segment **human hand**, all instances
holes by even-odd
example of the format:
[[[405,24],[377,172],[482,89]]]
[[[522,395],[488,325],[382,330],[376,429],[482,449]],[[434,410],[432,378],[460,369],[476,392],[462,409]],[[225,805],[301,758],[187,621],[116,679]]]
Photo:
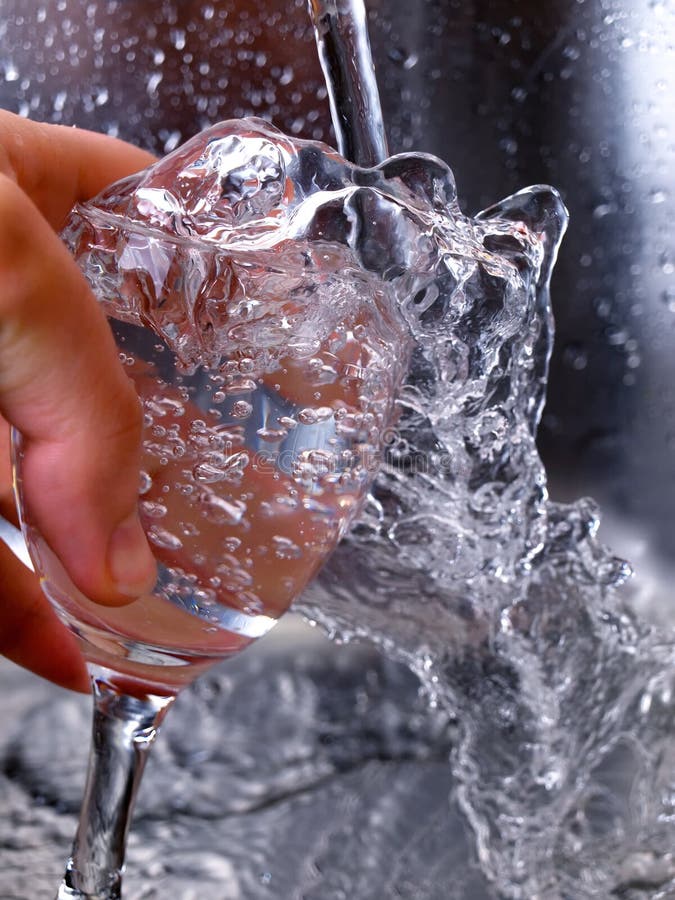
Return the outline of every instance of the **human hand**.
[[[115,139],[68,127],[37,124],[0,110],[0,414],[0,513],[16,523],[9,452],[9,425],[19,428],[24,438],[25,497],[33,521],[63,563],[77,586],[96,601],[110,605],[123,604],[149,588],[155,578],[155,565],[136,512],[140,457],[141,413],[138,397],[122,366],[106,319],[83,277],[56,233],[74,204],[92,197],[108,184],[153,162],[152,155]],[[0,654],[64,686],[86,691],[89,683],[76,640],[60,622],[42,593],[37,579],[0,543]]]

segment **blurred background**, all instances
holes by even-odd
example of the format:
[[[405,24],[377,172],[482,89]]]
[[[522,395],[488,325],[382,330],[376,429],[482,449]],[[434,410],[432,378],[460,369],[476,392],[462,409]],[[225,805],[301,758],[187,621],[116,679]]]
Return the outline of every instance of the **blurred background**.
[[[391,151],[418,150],[440,155],[455,171],[462,208],[471,213],[528,184],[549,182],[560,190],[572,217],[551,288],[557,329],[547,404],[539,437],[554,499],[592,495],[603,508],[602,537],[635,565],[634,598],[649,615],[670,620],[670,585],[675,574],[675,463],[675,0],[430,0],[368,0],[369,23]],[[333,142],[327,101],[304,0],[209,0],[3,0],[0,6],[0,107],[32,118],[104,131],[164,154],[218,118],[261,115],[291,134]],[[296,853],[287,867],[302,881],[284,883],[268,859],[254,885],[225,895],[221,886],[195,893],[174,887],[180,900],[240,897],[450,898],[447,878],[455,878],[457,897],[472,900],[489,895],[458,837],[466,872],[458,877],[458,858],[438,851],[435,875],[425,855],[409,856],[420,812],[411,812],[414,792],[401,789],[397,830],[381,841],[382,857],[407,847],[410,885],[385,894],[364,876],[364,860],[349,836],[355,814],[342,813],[342,855],[322,868],[318,849],[308,870]],[[408,744],[388,739],[411,726],[396,719],[388,704],[414,704],[415,682],[367,655],[345,658],[321,648],[324,666],[315,684],[342,684],[331,666],[368,671],[362,718],[352,719],[353,683],[334,694],[333,747],[343,728],[361,729],[355,759],[361,759],[366,734],[385,736],[368,758],[395,752],[410,763],[415,778],[428,778],[425,816],[455,816],[445,805],[447,768],[437,762],[448,751],[446,724],[422,718]],[[46,788],[34,783],[49,754],[26,750],[50,739],[27,728],[3,745],[20,776],[29,761],[29,795],[44,799]],[[276,710],[306,709],[306,720],[323,721],[313,706],[303,707],[297,696],[312,665],[290,660],[278,663],[291,684]],[[13,848],[6,836],[3,859],[12,860],[13,884],[29,863],[25,837]],[[309,816],[305,835],[296,812],[269,825],[283,836],[291,826],[310,841],[317,820]],[[365,783],[379,784],[370,777],[352,790],[352,806],[366,819],[379,811],[374,789],[368,805],[359,806]],[[313,785],[350,765],[317,754]],[[320,818],[341,807],[334,797],[319,799],[316,791],[307,795]],[[140,839],[131,851],[135,869],[160,865],[160,855],[143,857]],[[64,841],[70,825],[57,828],[50,819],[38,842]],[[365,880],[357,891],[334,873],[352,868]],[[249,682],[256,663],[243,662],[231,677]],[[311,726],[311,746],[326,748],[326,733]],[[17,886],[0,894],[30,900],[39,896]],[[150,810],[146,838],[164,840]],[[132,884],[132,897],[167,896]],[[240,836],[242,804],[230,808]],[[15,697],[23,696],[13,673],[7,676]],[[184,778],[192,762],[175,753]],[[220,822],[217,840],[235,840]],[[202,873],[217,863],[202,860]],[[213,886],[226,876],[215,870]]]

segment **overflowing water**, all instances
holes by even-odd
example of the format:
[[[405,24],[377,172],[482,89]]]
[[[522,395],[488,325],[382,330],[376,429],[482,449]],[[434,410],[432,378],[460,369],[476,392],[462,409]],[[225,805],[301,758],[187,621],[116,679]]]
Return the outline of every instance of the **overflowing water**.
[[[469,220],[461,217],[446,176],[441,190],[422,179],[412,189],[441,201],[454,223],[452,239],[429,257],[430,280],[420,280],[402,301],[415,343],[409,382],[402,392],[399,428],[363,519],[342,544],[306,597],[306,612],[339,638],[366,637],[408,664],[419,676],[432,701],[457,718],[459,737],[451,755],[459,803],[473,830],[482,867],[501,895],[512,899],[665,896],[675,895],[675,858],[672,854],[675,775],[671,745],[674,647],[670,639],[637,623],[619,592],[631,569],[596,540],[600,512],[588,498],[569,505],[548,503],[545,473],[534,442],[544,400],[552,333],[548,281],[567,216],[553,190],[530,188]],[[338,49],[335,65],[324,64],[331,97],[344,92],[346,64]],[[357,115],[354,132],[366,140],[365,156],[376,156],[381,123],[364,130]],[[359,29],[351,8],[328,3],[348,35]],[[367,57],[367,39],[363,27],[354,59]],[[629,783],[628,798],[610,786],[618,776]],[[408,271],[419,274],[424,266],[408,261]],[[357,80],[352,105],[361,108]],[[340,104],[333,99],[333,114],[339,119]],[[368,79],[364,94],[374,94]]]
[[[137,182],[108,192],[98,201],[99,212],[115,217],[121,203],[135,230],[115,238],[115,255],[124,262],[134,247],[133,264],[110,268],[105,223],[96,241],[78,219],[68,237],[81,243],[80,263],[90,272],[109,313],[130,323],[142,318],[176,355],[186,375],[198,371],[200,360],[221,372],[248,347],[259,349],[251,377],[262,383],[286,360],[286,298],[307,295],[306,275],[318,308],[293,309],[299,326],[320,339],[293,349],[294,364],[308,377],[329,350],[338,369],[332,315],[342,308],[335,270],[365,285],[377,285],[382,307],[396,303],[413,344],[409,377],[398,398],[398,416],[388,435],[385,464],[362,515],[304,599],[304,610],[334,636],[368,638],[418,674],[432,704],[457,723],[450,758],[457,802],[473,831],[481,867],[503,898],[537,898],[666,895],[675,877],[668,846],[670,805],[668,752],[671,648],[632,618],[618,591],[630,568],[597,543],[598,512],[589,500],[566,506],[547,501],[546,476],[535,447],[553,335],[547,285],[568,217],[557,193],[547,186],[526,189],[470,219],[459,210],[451,171],[434,157],[411,154],[390,158],[371,170],[349,165],[324,146],[285,137],[260,120],[218,125]],[[178,308],[153,274],[167,237],[193,250],[196,242],[223,247],[234,287],[227,307],[203,317],[213,281],[195,281],[196,295]],[[202,180],[218,176],[213,208],[200,202],[192,209],[190,172],[197,165]],[[129,272],[136,279],[142,268],[154,302],[127,306]],[[241,403],[240,376],[220,388]],[[150,254],[134,243],[143,226]],[[230,173],[224,193],[221,170]]]
[[[385,465],[363,515],[302,602],[308,615],[339,639],[368,638],[420,676],[431,704],[456,721],[450,757],[456,799],[473,830],[481,866],[500,897],[555,900],[666,898],[675,896],[675,762],[672,746],[675,643],[670,632],[647,627],[633,616],[623,584],[630,569],[597,542],[598,511],[588,499],[564,506],[547,501],[545,474],[533,442],[543,400],[551,327],[546,284],[565,216],[553,192],[530,190],[471,221],[457,210],[451,180],[443,168],[411,156],[382,170],[386,181],[405,187],[407,204],[424,197],[413,214],[429,244],[415,245],[416,278],[399,284],[404,313],[416,343],[410,378],[400,398],[400,416]],[[210,839],[179,824],[168,845],[196,851]],[[426,894],[417,881],[419,896],[451,897],[450,873],[443,869]],[[206,896],[219,896],[234,877],[221,860]],[[216,688],[205,681],[203,717],[234,714],[207,693]],[[451,858],[455,838],[449,829],[433,844],[438,857]],[[267,741],[284,748],[282,724],[273,715]],[[452,230],[437,242],[440,209],[451,210]],[[375,880],[345,896],[376,897]],[[217,831],[226,846],[236,846],[236,830]],[[375,270],[381,261],[374,255],[361,257],[365,269]],[[164,856],[167,836],[157,828],[155,837]],[[305,822],[293,809],[284,827]],[[250,844],[233,852],[235,860],[252,852]],[[386,778],[376,784],[378,796],[391,788]],[[333,736],[337,743],[349,730],[343,723]],[[400,269],[376,274],[401,280]],[[425,252],[435,254],[423,278]],[[406,221],[406,214],[387,220],[392,227]],[[209,861],[202,855],[194,865],[203,872]],[[307,722],[317,713],[308,703]],[[374,842],[381,836],[370,821]]]
[[[401,431],[373,493],[368,513],[345,540],[306,598],[306,611],[341,638],[367,637],[412,666],[434,702],[457,718],[459,736],[451,756],[459,801],[474,831],[482,866],[504,897],[522,898],[670,896],[675,889],[673,859],[672,687],[674,651],[667,637],[639,625],[625,605],[619,587],[630,570],[597,542],[598,511],[589,499],[566,506],[547,502],[544,474],[533,439],[542,391],[548,309],[532,292],[518,294],[512,307],[485,291],[484,280],[475,294],[436,298],[413,324],[418,344],[411,380],[402,397]]]

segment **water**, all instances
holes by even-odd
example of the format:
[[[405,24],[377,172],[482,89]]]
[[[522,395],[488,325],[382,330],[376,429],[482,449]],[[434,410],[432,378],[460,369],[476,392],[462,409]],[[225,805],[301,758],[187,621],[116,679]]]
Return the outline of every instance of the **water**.
[[[675,648],[670,635],[650,629],[636,620],[620,590],[631,569],[596,540],[600,514],[591,499],[565,505],[548,502],[545,473],[534,443],[544,398],[553,329],[546,285],[567,217],[554,192],[531,188],[468,221],[454,210],[456,232],[435,263],[436,277],[402,304],[415,340],[409,381],[402,393],[398,433],[364,515],[304,597],[307,614],[339,639],[368,638],[417,672],[432,703],[458,719],[458,738],[450,756],[458,801],[474,833],[480,865],[501,896],[511,898],[674,897],[672,695]],[[342,90],[344,61],[337,68],[337,87]]]
[[[342,532],[386,441],[386,464],[363,515],[314,589],[312,614],[342,636],[366,635],[409,664],[460,726],[454,769],[461,806],[476,831],[483,869],[500,884],[521,885],[527,897],[538,893],[520,853],[528,810],[550,806],[569,759],[581,760],[579,746],[561,747],[548,704],[567,702],[534,666],[546,669],[536,648],[526,646],[535,622],[533,585],[543,594],[552,550],[561,558],[589,529],[581,508],[576,523],[546,507],[545,475],[533,446],[552,339],[547,285],[567,216],[558,194],[546,187],[529,188],[471,219],[460,212],[451,171],[434,157],[403,154],[368,170],[347,163],[325,146],[286,137],[260,120],[217,125],[142,174],[108,190],[90,206],[77,209],[63,234],[114,324],[123,359],[145,403],[146,429],[141,511],[161,567],[156,595],[124,609],[103,611],[72,591],[36,534],[28,534],[47,569],[47,589],[90,643],[89,654],[146,681],[191,679],[204,663],[240,650],[254,627],[277,617]],[[548,853],[550,833],[534,818],[525,851]],[[392,420],[390,400],[410,356],[410,381],[398,394],[398,417]],[[625,570],[602,559],[605,582],[616,580]],[[322,464],[303,455],[305,447],[333,455]],[[537,720],[545,685],[546,728]],[[513,753],[523,774],[513,785]],[[302,517],[283,520],[290,505]]]
[[[556,830],[572,809],[566,790],[578,799],[583,770],[595,767],[608,740],[607,705],[626,666],[620,655],[609,654],[579,607],[573,610],[575,628],[587,632],[594,690],[563,677],[583,661],[568,654],[567,620],[548,610],[568,558],[592,580],[612,584],[626,575],[625,565],[606,556],[592,541],[593,511],[582,506],[567,510],[546,505],[545,475],[534,446],[552,340],[547,284],[568,216],[551,188],[530,188],[471,219],[459,210],[451,171],[439,160],[418,154],[396,157],[369,171],[346,163],[324,146],[285,137],[260,120],[220,125],[145,174],[99,197],[95,214],[80,209],[65,234],[115,325],[121,348],[127,339],[135,349],[126,361],[146,403],[148,457],[142,507],[153,543],[168,554],[178,552],[166,521],[195,521],[163,487],[175,484],[162,474],[162,462],[180,445],[178,472],[191,472],[190,486],[226,485],[217,438],[240,428],[236,452],[273,451],[274,478],[288,477],[304,446],[298,434],[329,422],[331,434],[364,442],[366,420],[380,429],[362,448],[359,473],[370,468],[367,458],[386,439],[386,466],[354,531],[346,538],[308,598],[309,613],[340,637],[367,636],[419,673],[434,703],[460,722],[453,758],[459,804],[475,831],[483,870],[510,896],[544,896],[559,864],[548,858]],[[376,377],[360,377],[358,397],[342,418],[327,403],[344,409],[350,386],[344,381],[311,382],[313,372],[362,370],[338,339],[347,315],[367,346]],[[214,545],[244,537],[242,547],[275,545],[250,497],[245,515],[252,519],[248,532],[231,512]],[[165,579],[166,598],[202,619],[215,606],[199,600],[174,560]],[[399,392],[396,426],[382,434],[395,372],[387,364],[413,337],[409,383]],[[232,546],[222,584],[229,610],[249,592],[236,576],[247,559]],[[213,288],[211,246],[231,270],[228,302],[219,306]],[[308,547],[291,536],[277,554],[306,573],[315,567]],[[167,271],[173,267],[202,276],[180,284],[195,287],[178,306]],[[262,613],[282,610],[272,578],[255,586]],[[139,354],[138,323],[151,327],[151,351]],[[337,472],[328,465],[323,492],[306,496],[325,503]],[[206,203],[193,193],[193,169],[208,187]],[[147,656],[131,659],[135,674],[161,661]],[[287,378],[284,403],[268,394],[279,378]],[[245,493],[235,466],[235,494],[226,495],[230,507]],[[587,734],[570,728],[572,713],[582,711]],[[190,412],[187,433],[179,424],[191,403],[207,421]],[[290,533],[273,520],[277,544]],[[287,420],[294,421],[292,444],[285,445]],[[114,614],[129,634],[127,609]],[[349,477],[342,498],[359,494]],[[155,653],[171,640],[154,636]],[[354,306],[353,286],[368,302]],[[368,419],[368,398],[381,417]],[[294,315],[293,339],[283,325]]]
[[[327,87],[333,125],[339,150],[345,158],[363,166],[376,165],[388,156],[386,137],[377,83],[368,38],[365,7],[362,0],[309,0],[308,5],[314,28],[317,47]]]
[[[449,260],[458,246],[460,259],[437,295],[420,287],[404,308],[417,341],[410,384],[403,393],[399,433],[364,514],[306,599],[306,611],[339,637],[366,636],[412,667],[422,678],[431,702],[458,719],[450,761],[459,786],[455,795],[474,831],[481,864],[501,897],[555,898],[674,896],[673,871],[672,634],[647,628],[633,617],[620,584],[628,572],[595,538],[599,512],[586,500],[566,507],[546,501],[546,480],[532,440],[540,410],[550,336],[542,248],[535,239],[524,254],[512,241],[530,240],[497,220],[473,223],[457,216]],[[484,261],[464,281],[479,235],[508,255],[517,274],[513,291],[493,286],[493,267],[510,272],[508,261]],[[528,219],[535,234],[541,222],[525,210],[538,195],[529,193],[498,211]],[[443,841],[436,832],[436,858],[449,857],[454,837],[448,827]],[[452,872],[442,874],[427,896],[448,897]],[[366,819],[374,843],[385,830]],[[378,796],[392,789],[386,778],[378,786]],[[320,848],[311,859],[324,859]]]

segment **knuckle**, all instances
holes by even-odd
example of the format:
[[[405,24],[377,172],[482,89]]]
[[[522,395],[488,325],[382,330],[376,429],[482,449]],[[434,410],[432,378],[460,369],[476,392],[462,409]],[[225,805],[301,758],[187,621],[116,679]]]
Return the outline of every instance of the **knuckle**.
[[[143,413],[140,401],[132,382],[124,375],[113,405],[114,414],[109,421],[110,430],[109,437],[123,444],[139,445],[141,440],[143,427]]]

